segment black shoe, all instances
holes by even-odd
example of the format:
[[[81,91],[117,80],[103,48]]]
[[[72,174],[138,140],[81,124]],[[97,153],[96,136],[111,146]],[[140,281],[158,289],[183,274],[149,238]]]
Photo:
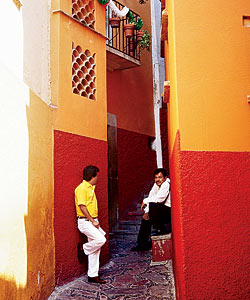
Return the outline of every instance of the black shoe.
[[[151,247],[149,246],[145,247],[147,246],[142,246],[138,245],[130,249],[130,251],[135,252],[143,251],[147,251],[151,249]]]
[[[82,247],[82,243],[79,242],[77,246],[77,254],[78,260],[80,264],[84,264],[83,263],[87,255],[85,253]]]
[[[106,281],[102,279],[98,276],[94,277],[88,277],[88,282],[93,283],[105,284],[106,282]]]

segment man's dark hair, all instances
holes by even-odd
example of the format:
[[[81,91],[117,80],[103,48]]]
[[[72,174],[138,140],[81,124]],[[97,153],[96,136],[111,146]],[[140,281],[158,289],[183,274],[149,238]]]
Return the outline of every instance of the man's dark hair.
[[[161,172],[165,178],[167,176],[167,172],[166,169],[162,168],[157,168],[154,172],[153,176],[154,174],[154,176]]]
[[[95,166],[91,165],[87,166],[86,166],[83,171],[83,179],[87,181],[89,181],[94,177],[96,177],[97,173],[98,171],[99,173],[99,168]]]

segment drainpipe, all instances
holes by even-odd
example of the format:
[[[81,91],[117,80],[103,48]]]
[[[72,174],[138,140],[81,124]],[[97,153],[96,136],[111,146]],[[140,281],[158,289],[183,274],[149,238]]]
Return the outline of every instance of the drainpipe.
[[[151,12],[152,34],[152,53],[153,75],[153,88],[154,110],[155,132],[155,139],[152,145],[152,149],[156,151],[156,159],[158,168],[163,167],[162,148],[160,126],[160,109],[162,105],[161,102],[161,95],[165,76],[164,67],[164,58],[160,58],[160,39],[161,17],[161,1],[151,1]]]

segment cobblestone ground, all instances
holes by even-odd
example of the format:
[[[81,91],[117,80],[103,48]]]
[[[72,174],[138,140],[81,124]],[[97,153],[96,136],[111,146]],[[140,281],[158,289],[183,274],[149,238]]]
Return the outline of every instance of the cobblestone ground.
[[[141,300],[154,300],[158,299],[165,300],[174,300],[175,296],[174,279],[172,269],[172,261],[162,265],[150,266],[152,253],[151,251],[143,252],[131,252],[130,249],[133,245],[131,242],[111,241],[110,245],[112,253],[110,261],[105,265],[100,268],[100,275],[103,279],[107,280],[107,284],[101,285],[87,282],[87,276],[85,275],[63,286],[55,288],[48,300],[77,300],[90,299],[107,300],[111,299],[122,300],[132,299]]]

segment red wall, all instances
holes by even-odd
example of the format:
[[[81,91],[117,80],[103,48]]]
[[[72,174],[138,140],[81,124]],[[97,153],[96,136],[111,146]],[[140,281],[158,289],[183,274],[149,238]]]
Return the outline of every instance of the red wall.
[[[104,230],[108,233],[108,187],[107,164],[107,142],[77,135],[60,131],[54,131],[54,223],[55,245],[55,266],[56,284],[60,285],[77,277],[87,270],[87,266],[79,264],[77,258],[77,243],[85,238],[79,232],[77,228],[74,201],[74,190],[78,184],[82,182],[82,175],[83,167],[90,164],[98,166],[100,170],[96,191],[98,201],[99,215],[99,220]],[[108,247],[108,243],[102,248],[101,257],[102,262],[107,261],[109,254]]]
[[[249,224],[250,214],[249,198],[250,192],[250,179],[249,175],[250,155],[246,152],[180,151],[178,134],[170,162],[170,167],[172,187],[172,203],[174,252],[175,256],[175,271],[177,294],[178,299],[197,299],[240,300],[250,299],[250,228]]]
[[[157,166],[156,163],[156,152],[149,148],[148,141],[149,137],[146,135],[117,128],[118,168],[118,187],[119,209],[120,216],[126,218],[128,209],[131,211],[136,209],[136,203],[142,203],[144,193],[149,193],[153,183],[153,172]]]

